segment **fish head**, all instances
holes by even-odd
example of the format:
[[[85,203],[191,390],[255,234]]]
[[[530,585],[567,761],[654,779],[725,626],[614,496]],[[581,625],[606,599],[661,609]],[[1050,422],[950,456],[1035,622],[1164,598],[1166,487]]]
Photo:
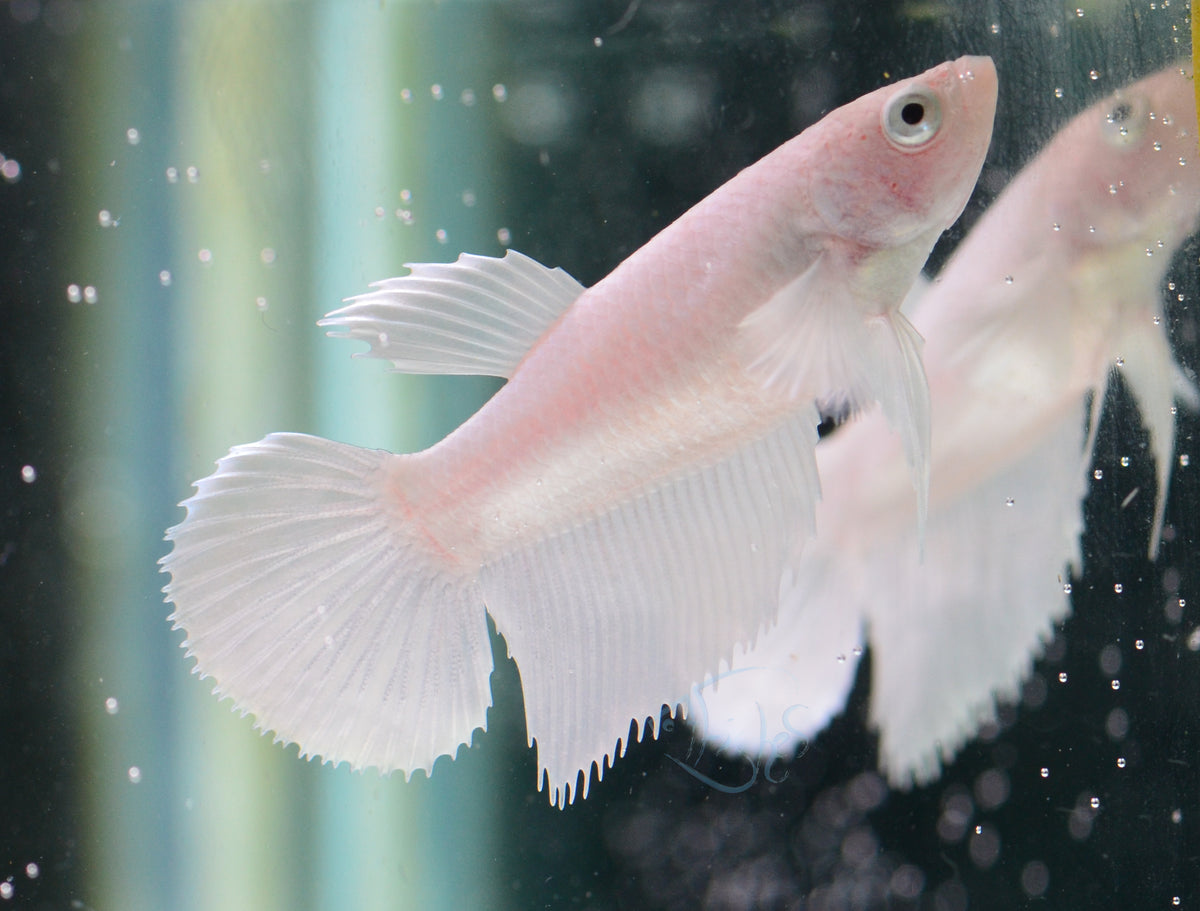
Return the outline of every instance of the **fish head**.
[[[1127,86],[1082,113],[1063,129],[1040,156],[1039,194],[1049,208],[1048,216],[1065,242],[1084,249],[1142,243],[1171,250],[1193,231],[1200,212],[1200,148],[1197,144],[1197,120],[1194,88],[1190,66],[1175,65]]]
[[[978,178],[991,138],[997,98],[997,73],[989,57],[963,57],[931,69],[920,75],[880,88],[831,113],[819,125],[819,165],[810,172],[809,195],[818,214],[832,235],[872,248],[902,246],[917,238],[930,236],[929,244],[960,215]]]

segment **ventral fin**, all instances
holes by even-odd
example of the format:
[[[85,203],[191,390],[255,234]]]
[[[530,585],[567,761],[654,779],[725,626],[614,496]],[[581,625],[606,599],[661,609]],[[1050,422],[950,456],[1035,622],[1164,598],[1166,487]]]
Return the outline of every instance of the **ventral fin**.
[[[745,318],[739,327],[743,361],[751,374],[757,376],[766,387],[796,399],[816,399],[823,413],[842,414],[859,410],[877,401],[892,428],[900,434],[917,493],[918,527],[923,527],[927,510],[931,435],[929,390],[921,359],[922,337],[898,309],[872,315],[863,313],[863,305],[845,283],[830,273],[835,268],[822,253],[805,272]]]
[[[317,325],[330,329],[329,336],[366,341],[371,349],[361,355],[391,361],[396,371],[425,374],[481,375],[508,378],[536,341],[586,289],[562,269],[546,267],[526,256],[510,249],[502,259],[463,253],[455,263],[409,263],[410,274],[374,283],[370,292],[348,299],[347,305],[326,315]]]

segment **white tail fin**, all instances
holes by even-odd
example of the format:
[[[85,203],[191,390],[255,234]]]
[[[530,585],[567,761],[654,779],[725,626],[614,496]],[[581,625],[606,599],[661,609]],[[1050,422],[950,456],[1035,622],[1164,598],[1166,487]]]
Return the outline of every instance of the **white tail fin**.
[[[187,518],[166,533],[175,548],[159,562],[172,578],[164,590],[176,608],[170,619],[188,634],[184,645],[197,659],[196,672],[216,679],[216,689],[282,740],[300,743],[302,754],[387,771],[429,771],[438,755],[452,755],[485,723],[490,697],[491,652],[484,609],[474,579],[437,563],[385,496],[384,482],[403,491],[407,458],[296,434],[273,434],[258,442],[234,448],[186,502]]]

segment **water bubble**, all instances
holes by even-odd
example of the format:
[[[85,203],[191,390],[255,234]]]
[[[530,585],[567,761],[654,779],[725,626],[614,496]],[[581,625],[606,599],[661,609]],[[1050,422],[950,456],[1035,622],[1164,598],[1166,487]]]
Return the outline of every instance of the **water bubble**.
[[[508,96],[508,92],[506,86],[500,82],[492,86],[492,94],[495,101],[501,103],[507,100]]]
[[[1103,470],[1098,468],[1093,471],[1093,478],[1096,480],[1103,480]]]
[[[402,203],[407,203],[411,202],[413,195],[410,189],[405,188],[400,191],[399,198]]]
[[[107,714],[112,715],[118,714],[119,710],[119,703],[117,698],[110,696],[105,699],[104,704],[104,708]]]
[[[0,899],[8,900],[12,898],[15,892],[13,884],[9,881],[0,882]]]
[[[95,287],[90,285],[88,285],[83,288],[83,301],[87,304],[92,305],[98,303],[98,293]]]
[[[1050,771],[1048,767],[1042,767],[1040,770],[1040,775],[1043,779],[1047,779],[1049,777]]]
[[[170,271],[163,269],[158,274],[158,278],[162,287],[169,287],[172,283],[172,275]]]
[[[473,190],[467,189],[462,192],[461,197],[463,205],[469,208],[476,206],[477,198],[475,193]]]
[[[1135,649],[1140,651],[1144,650],[1145,644],[1144,640],[1140,638],[1134,641]]]
[[[1058,679],[1061,684],[1066,684],[1069,678],[1068,676],[1068,672],[1064,671],[1060,671],[1058,675]]]
[[[1090,807],[1094,810],[1098,810],[1100,807],[1100,799],[1095,796],[1091,796],[1089,803]]]
[[[440,101],[444,99],[444,89],[442,85],[436,83],[431,85],[430,92],[433,100]]]
[[[1005,275],[1003,280],[1006,285],[1012,285],[1014,280],[1012,275]]]
[[[203,248],[198,251],[198,258],[201,263],[207,265],[211,263],[213,258],[213,255],[211,250],[207,248]]]
[[[1077,18],[1083,18],[1085,14],[1083,8],[1076,8],[1075,13]]]
[[[1060,87],[1055,87],[1054,91],[1054,95],[1056,99],[1062,99],[1064,96],[1064,90]]]
[[[127,772],[128,779],[131,783],[136,784],[140,783],[142,779],[142,772],[138,766],[130,766]]]
[[[1052,230],[1056,232],[1061,232],[1061,224],[1056,222],[1052,224]]]
[[[992,23],[990,26],[990,32],[995,35],[1000,34],[1001,29],[999,23]]]
[[[1178,459],[1180,467],[1188,467],[1190,460],[1189,454],[1185,453],[1180,454]]]
[[[21,467],[20,472],[21,480],[27,484],[31,484],[35,482],[37,478],[37,472],[35,467],[27,464]]]
[[[189,183],[196,184],[199,180],[199,172],[197,167],[193,165],[186,168],[186,177]]]
[[[267,298],[264,296],[258,296],[255,300],[256,309],[261,312],[267,311],[269,306]]]
[[[377,219],[382,219],[386,213],[384,207],[380,206],[376,206],[374,209],[374,214]]]
[[[1119,679],[1113,679],[1111,682],[1111,688],[1115,691],[1119,691],[1120,687],[1120,683]]]
[[[67,286],[66,294],[69,302],[74,303],[79,303],[82,299],[82,293],[79,285],[72,283]]]
[[[1117,767],[1120,769],[1124,769],[1126,766],[1126,759],[1123,757],[1119,757],[1116,762]]]
[[[98,214],[98,222],[101,228],[108,228],[114,226],[114,221],[110,211],[106,209],[101,209]]]
[[[1119,461],[1121,467],[1129,467],[1130,463],[1130,458],[1127,456],[1122,456]]]
[[[37,879],[40,875],[40,866],[35,862],[28,862],[25,867],[25,873],[28,879]]]
[[[1095,69],[1091,69],[1088,74],[1090,81],[1097,81],[1100,77],[1100,73]]]
[[[1063,588],[1063,592],[1066,594],[1071,594],[1072,590],[1072,586],[1070,582],[1064,583]]]
[[[1007,497],[1005,501],[1005,507],[1013,507],[1015,504],[1015,500],[1011,497]]]
[[[505,246],[508,246],[512,238],[510,229],[506,227],[500,227],[497,232],[497,238],[499,243]]]
[[[263,263],[267,265],[272,265],[276,260],[276,252],[274,248],[266,247],[261,250],[260,254],[260,258]]]
[[[475,105],[477,101],[477,97],[475,91],[470,88],[465,88],[460,94],[460,101],[464,106],[471,107]]]
[[[0,155],[0,175],[7,183],[15,183],[21,177],[21,166],[17,160]]]
[[[447,243],[448,237],[447,230],[439,228],[435,232],[435,238],[439,244],[443,244]]]
[[[413,100],[413,91],[409,88],[402,88],[400,92],[400,98],[403,103],[407,104],[411,104]]]
[[[1123,368],[1125,363],[1123,356],[1118,356],[1115,361],[1115,366],[1118,368]]]
[[[134,146],[138,145],[140,143],[141,139],[140,131],[134,127],[129,127],[125,133],[126,139],[129,145]]]
[[[167,181],[172,184],[177,183],[179,178],[179,172],[173,165],[166,168],[165,174]]]
[[[1171,815],[1171,819],[1172,823],[1176,824],[1180,824],[1183,818],[1182,809],[1177,808],[1172,811]]]
[[[599,36],[593,37],[593,45],[597,48],[603,47],[603,38]]]

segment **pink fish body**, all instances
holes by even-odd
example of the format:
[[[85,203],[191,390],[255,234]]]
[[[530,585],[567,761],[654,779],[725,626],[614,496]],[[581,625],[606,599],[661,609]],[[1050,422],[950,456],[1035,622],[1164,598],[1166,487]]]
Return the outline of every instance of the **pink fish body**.
[[[322,320],[332,334],[361,340],[403,372],[492,374],[509,380],[487,405],[445,440],[422,453],[392,456],[302,435],[275,435],[233,450],[197,488],[162,566],[173,577],[165,589],[198,670],[277,736],[329,761],[410,773],[454,752],[486,723],[492,666],[485,611],[493,618],[521,672],[528,730],[555,803],[569,802],[611,763],[646,719],[655,719],[775,616],[781,572],[810,530],[819,487],[813,461],[819,401],[880,402],[898,430],[919,491],[927,477],[928,409],[917,338],[898,308],[936,238],[960,214],[983,163],[994,113],[997,76],[987,58],[964,58],[865,96],[833,113],[712,193],[591,289],[514,252],[501,259],[463,255],[455,264],[417,264]]]
[[[1173,363],[1162,307],[1162,285],[1172,256],[1195,229],[1200,207],[1193,89],[1190,72],[1175,66],[1136,83],[1078,115],[1005,190],[950,259],[939,277],[904,306],[925,341],[933,424],[930,500],[923,559],[910,521],[912,494],[906,476],[892,464],[898,448],[881,415],[868,415],[839,429],[816,450],[824,497],[817,511],[817,534],[786,581],[778,626],[736,657],[716,687],[694,692],[689,717],[718,747],[754,755],[788,755],[842,710],[866,644],[872,661],[870,723],[880,731],[880,760],[894,784],[929,781],[994,712],[997,699],[1014,699],[1035,658],[1071,605],[1062,580],[1080,565],[1079,540],[1092,444],[1085,427],[1095,433],[1108,382],[1118,371],[1138,404],[1156,465],[1156,505],[1149,540],[1151,557],[1158,549],[1174,445],[1174,401],[1197,404],[1196,390]]]

